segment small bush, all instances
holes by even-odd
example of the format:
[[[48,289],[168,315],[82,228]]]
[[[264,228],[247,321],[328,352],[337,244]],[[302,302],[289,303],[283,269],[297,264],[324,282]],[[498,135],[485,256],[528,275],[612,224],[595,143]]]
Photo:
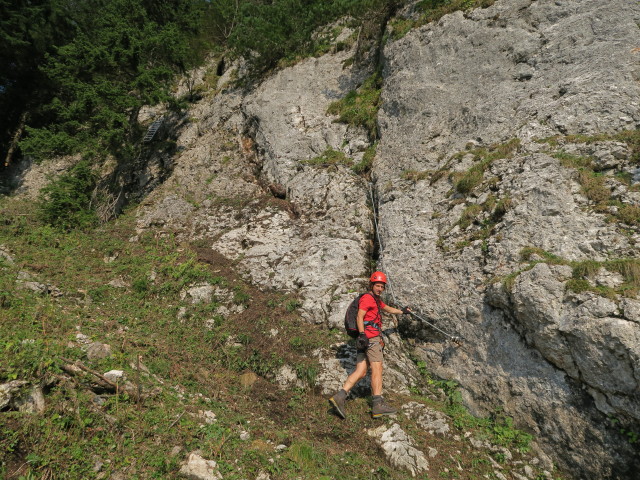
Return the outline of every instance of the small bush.
[[[242,304],[243,305],[247,305],[251,299],[250,295],[243,290],[242,287],[236,286],[235,288],[234,286],[234,291],[233,302],[238,305]]]
[[[640,225],[640,206],[632,205],[624,205],[618,209],[617,216],[618,220],[628,225]]]
[[[302,303],[298,300],[289,300],[285,305],[285,310],[288,312],[292,312],[296,310],[302,306]]]
[[[602,266],[601,262],[598,262],[594,260],[588,260],[584,261],[573,263],[573,271],[572,275],[574,279],[581,279],[591,277],[598,273],[598,272]]]
[[[574,278],[567,281],[566,286],[567,289],[576,293],[581,293],[585,291],[590,291],[592,288],[591,284],[587,280],[583,279],[578,279]]]
[[[497,221],[505,215],[508,210],[512,207],[513,203],[512,199],[508,195],[498,201],[492,213],[492,217],[494,221]]]
[[[359,174],[366,174],[371,170],[376,153],[377,144],[373,144],[365,150],[362,160],[357,164],[353,166],[354,173]]]
[[[584,170],[579,173],[579,177],[578,179],[581,186],[586,197],[598,205],[604,204],[611,199],[611,192],[604,182],[604,177],[595,174],[588,170]]]
[[[377,117],[380,104],[382,77],[379,72],[366,79],[362,86],[355,90],[350,91],[343,99],[333,102],[329,106],[327,113],[334,115],[338,115],[338,122],[346,123],[355,126],[360,126],[366,129],[371,139],[376,139],[378,135]]]
[[[353,164],[353,160],[351,158],[347,157],[345,153],[334,149],[329,146],[320,156],[307,160],[300,161],[301,163],[314,166],[324,166],[341,165],[350,166]]]
[[[484,172],[485,164],[473,167],[463,174],[459,176],[454,177],[454,188],[458,193],[465,194],[470,193],[475,188],[482,183],[484,176]]]
[[[428,170],[424,171],[408,170],[404,170],[401,175],[403,179],[414,182],[427,179],[431,176],[432,172]]]
[[[461,229],[466,229],[476,220],[478,216],[482,211],[482,207],[476,204],[472,204],[465,208],[458,223]]]
[[[411,19],[399,18],[395,18],[390,21],[391,32],[391,36],[393,40],[398,40],[404,37],[407,33],[418,25],[418,21]]]
[[[96,177],[91,168],[89,161],[83,160],[78,163],[67,172],[60,175],[41,190],[38,202],[39,217],[47,224],[67,230],[95,225],[98,220],[92,204],[92,194],[96,185]]]

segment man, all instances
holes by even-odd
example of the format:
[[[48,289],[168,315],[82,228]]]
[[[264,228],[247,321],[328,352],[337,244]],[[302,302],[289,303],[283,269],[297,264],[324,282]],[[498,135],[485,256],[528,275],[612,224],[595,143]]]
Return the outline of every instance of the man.
[[[384,273],[377,271],[370,276],[370,292],[363,295],[360,299],[358,307],[357,323],[359,334],[356,340],[357,359],[356,368],[348,377],[344,384],[342,389],[332,396],[329,401],[340,417],[346,418],[345,402],[349,392],[361,379],[365,377],[369,368],[371,368],[372,414],[373,418],[392,414],[398,411],[386,403],[382,396],[383,349],[384,343],[381,336],[382,330],[381,311],[393,314],[405,314],[411,311],[407,306],[402,311],[382,303],[380,296],[386,288],[387,279]]]

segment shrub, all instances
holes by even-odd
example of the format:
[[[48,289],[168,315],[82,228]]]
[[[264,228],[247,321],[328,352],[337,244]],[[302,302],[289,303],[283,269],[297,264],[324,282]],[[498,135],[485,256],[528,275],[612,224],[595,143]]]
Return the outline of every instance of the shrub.
[[[428,170],[424,171],[408,170],[402,171],[402,178],[409,181],[415,182],[427,179],[431,176],[432,172]]]
[[[465,208],[461,215],[461,217],[458,223],[461,229],[465,229],[471,225],[482,211],[482,207],[476,204],[472,204]]]
[[[513,203],[512,199],[508,195],[498,201],[493,211],[492,216],[493,220],[496,221],[503,217],[510,208],[512,207]]]
[[[373,144],[365,150],[362,160],[357,164],[353,166],[353,171],[357,174],[366,174],[371,170],[372,166],[376,153],[377,144]]]
[[[596,274],[600,269],[602,265],[601,263],[594,260],[584,260],[586,261],[577,262],[573,264],[573,271],[572,275],[574,279],[581,279],[590,277]]]
[[[617,218],[622,222],[628,225],[640,225],[640,206],[632,205],[623,205],[618,209]]]
[[[48,224],[67,230],[94,225],[98,221],[92,203],[92,194],[96,185],[96,176],[92,171],[88,160],[82,160],[67,172],[56,178],[41,190],[38,202],[39,217]]]
[[[454,188],[458,193],[465,194],[469,193],[476,187],[481,184],[484,178],[484,171],[487,165],[483,164],[478,165],[473,167],[466,172],[458,176],[453,176]]]
[[[353,162],[352,158],[347,157],[345,153],[341,151],[335,150],[329,146],[321,155],[308,160],[304,160],[300,163],[316,166],[321,166],[342,165],[351,166]]]
[[[586,197],[598,205],[604,204],[611,198],[611,190],[605,185],[603,177],[588,170],[584,170],[579,173],[579,182]]]
[[[371,139],[378,138],[377,116],[380,105],[382,78],[381,74],[377,72],[366,80],[361,87],[356,90],[351,90],[343,99],[330,103],[327,113],[334,115],[338,115],[338,122],[346,123],[355,126],[360,126],[366,129]]]
[[[504,158],[510,158],[517,150],[520,145],[520,140],[516,138],[502,144],[492,145],[488,148],[480,148],[467,152],[460,152],[452,158],[460,158],[469,153],[474,154],[474,159],[477,163],[465,172],[452,174],[451,177],[455,191],[462,194],[468,194],[484,181],[484,172],[489,168],[493,161]]]

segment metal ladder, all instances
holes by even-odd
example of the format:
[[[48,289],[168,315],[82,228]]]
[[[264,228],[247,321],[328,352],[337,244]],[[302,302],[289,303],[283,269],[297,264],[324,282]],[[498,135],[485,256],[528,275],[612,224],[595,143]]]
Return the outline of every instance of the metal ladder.
[[[143,143],[150,143],[161,126],[164,120],[164,116],[161,116],[152,123],[143,138]]]

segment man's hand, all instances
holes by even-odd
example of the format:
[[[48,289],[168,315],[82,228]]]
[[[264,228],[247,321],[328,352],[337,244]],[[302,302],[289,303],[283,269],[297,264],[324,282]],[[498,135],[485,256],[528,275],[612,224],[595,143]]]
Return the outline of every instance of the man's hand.
[[[402,309],[402,313],[404,314],[408,314],[411,313],[411,309],[407,306],[406,306]]]
[[[365,352],[367,349],[369,345],[369,340],[364,332],[360,333],[356,340],[355,344],[356,346],[356,350],[359,352]]]

